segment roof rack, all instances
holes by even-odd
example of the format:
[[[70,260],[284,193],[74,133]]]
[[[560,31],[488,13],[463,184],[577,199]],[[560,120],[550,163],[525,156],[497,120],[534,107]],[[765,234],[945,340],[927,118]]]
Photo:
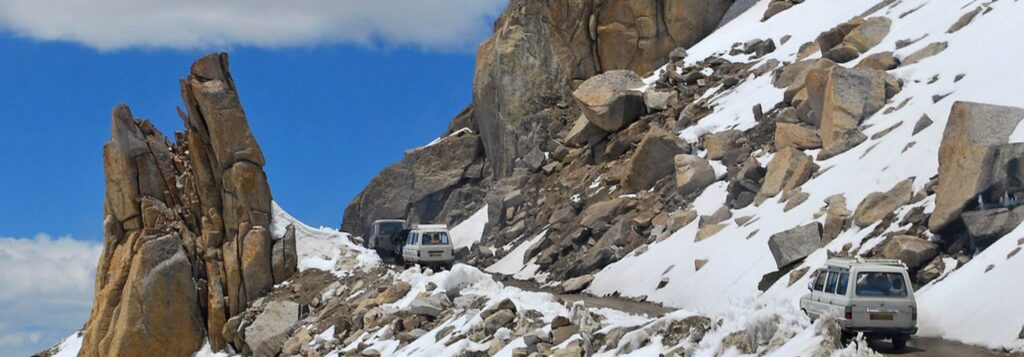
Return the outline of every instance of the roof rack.
[[[901,261],[897,259],[879,258],[848,257],[836,257],[827,259],[836,263],[855,264],[868,264],[881,265],[898,266],[905,267],[905,264]]]
[[[447,230],[448,226],[444,224],[415,224],[410,228],[414,229],[418,229],[423,230],[430,229]]]

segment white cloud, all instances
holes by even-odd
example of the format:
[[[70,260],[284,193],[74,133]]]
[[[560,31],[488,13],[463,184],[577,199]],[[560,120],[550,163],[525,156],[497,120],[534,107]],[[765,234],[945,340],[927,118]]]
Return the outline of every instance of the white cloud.
[[[434,49],[459,49],[474,45],[490,32],[491,22],[500,12],[508,0],[297,0],[291,1],[269,0],[31,0],[0,0],[0,27],[30,38],[76,42],[102,50],[132,47],[192,49],[204,49],[215,46],[244,45],[271,48],[336,43],[410,45]]]
[[[0,322],[0,351],[7,355],[28,355],[56,344],[60,339],[81,328],[88,316],[92,304],[95,269],[101,250],[100,243],[75,240],[69,237],[54,238],[41,234],[31,239],[0,238]]]

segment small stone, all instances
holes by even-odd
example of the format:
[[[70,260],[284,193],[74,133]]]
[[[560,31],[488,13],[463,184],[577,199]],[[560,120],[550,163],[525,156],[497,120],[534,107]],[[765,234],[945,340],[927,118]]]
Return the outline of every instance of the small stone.
[[[708,263],[708,259],[695,259],[694,262],[694,267],[695,271],[699,271],[700,270]]]
[[[921,118],[917,122],[913,130],[912,135],[915,135],[927,128],[933,124],[933,122],[927,114],[923,114]]]
[[[938,54],[944,51],[948,46],[948,42],[934,42],[916,51],[902,60],[901,66],[907,66],[918,63],[920,61]]]

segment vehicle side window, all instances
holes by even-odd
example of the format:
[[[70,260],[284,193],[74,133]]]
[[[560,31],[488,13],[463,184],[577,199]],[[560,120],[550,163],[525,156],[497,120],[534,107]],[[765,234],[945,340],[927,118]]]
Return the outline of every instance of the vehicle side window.
[[[836,294],[841,295],[846,295],[848,290],[849,272],[843,272],[839,274],[839,279],[836,291]]]
[[[830,293],[835,293],[838,277],[838,272],[833,271],[829,271],[827,280],[825,288],[825,292]]]
[[[817,291],[822,291],[824,287],[826,275],[826,271],[819,271],[816,278],[814,285],[814,290]]]
[[[418,240],[418,233],[411,233],[409,236],[408,245],[416,245]]]

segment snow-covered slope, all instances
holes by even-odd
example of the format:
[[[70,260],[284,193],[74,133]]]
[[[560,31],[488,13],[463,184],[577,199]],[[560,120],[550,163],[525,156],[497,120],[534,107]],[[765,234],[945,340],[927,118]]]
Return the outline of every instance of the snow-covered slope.
[[[296,232],[296,250],[299,270],[316,269],[332,272],[336,275],[341,276],[349,273],[355,269],[367,270],[382,263],[377,254],[352,242],[351,236],[347,233],[340,232],[335,229],[327,227],[314,228],[303,223],[281,208],[277,203],[273,202],[272,230],[273,236],[280,237],[284,235],[288,225],[294,225]]]
[[[890,71],[905,84],[886,108],[907,101],[905,107],[887,114],[884,109],[863,121],[867,137],[902,123],[880,139],[871,139],[838,156],[818,162],[820,174],[801,186],[810,196],[806,203],[785,213],[777,198],[733,212],[733,217],[756,216],[756,220],[742,227],[733,222],[712,238],[695,243],[696,220],[669,237],[623,259],[600,272],[588,291],[599,296],[617,292],[627,296],[642,296],[667,305],[715,315],[727,314],[753,302],[785,301],[795,305],[805,290],[807,276],[791,285],[784,277],[762,295],[756,287],[764,274],[777,270],[766,241],[772,234],[825,218],[816,216],[827,197],[840,193],[854,206],[872,192],[886,191],[902,180],[913,177],[915,193],[937,174],[939,143],[953,102],[972,101],[1011,106],[1024,106],[1024,67],[1018,64],[1024,52],[1024,41],[1016,40],[1024,30],[1024,3],[1015,1],[982,2],[967,0],[948,1],[902,0],[871,13],[863,13],[877,3],[873,1],[808,0],[764,22],[760,21],[769,1],[764,0],[689,50],[688,64],[717,53],[730,61],[750,61],[747,55],[723,55],[734,43],[769,37],[779,45],[785,35],[792,38],[759,61],[794,62],[799,47],[835,25],[856,16],[885,16],[892,20],[891,32],[865,55],[892,50],[899,59],[934,42],[948,42],[948,49],[917,64]],[[919,292],[922,334],[960,340],[995,348],[1024,350],[1024,341],[1016,337],[1024,321],[1021,300],[1024,296],[1024,254],[1007,259],[1009,252],[1017,247],[1024,231],[1018,228],[957,271]],[[754,77],[731,89],[713,94],[714,112],[680,134],[691,143],[704,133],[730,129],[749,129],[756,123],[750,109],[757,103],[769,109],[782,100],[783,90],[771,85],[771,76]],[[817,267],[825,263],[826,250],[837,251],[848,243],[864,252],[880,242],[876,239],[861,242],[876,226],[852,228],[806,259],[804,266]],[[693,205],[700,215],[710,215],[724,203],[727,183],[719,182],[706,189]],[[946,33],[951,24],[980,5],[989,9],[956,33]],[[936,122],[919,133],[911,135],[917,120],[925,114]],[[915,204],[932,212],[934,196]],[[896,41],[923,38],[907,47],[897,49]],[[708,263],[696,272],[694,259],[706,259]],[[909,210],[909,205],[897,212],[901,219]],[[933,96],[949,96],[935,102]],[[978,308],[964,308],[963,303]],[[664,279],[667,285],[657,288]]]

